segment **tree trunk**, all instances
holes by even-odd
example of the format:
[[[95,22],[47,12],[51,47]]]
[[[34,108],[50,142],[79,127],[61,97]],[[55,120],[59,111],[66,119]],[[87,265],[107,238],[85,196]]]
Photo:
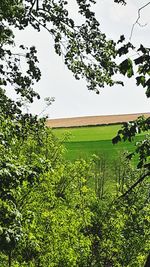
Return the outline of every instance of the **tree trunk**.
[[[8,255],[8,266],[11,267],[11,250]]]
[[[144,267],[150,267],[150,252],[148,256],[145,264]]]

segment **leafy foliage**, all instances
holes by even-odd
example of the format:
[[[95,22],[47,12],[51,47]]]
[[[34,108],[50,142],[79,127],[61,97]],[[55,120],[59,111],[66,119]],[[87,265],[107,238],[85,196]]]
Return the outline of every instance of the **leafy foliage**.
[[[46,128],[44,119],[40,120],[30,114],[23,114],[21,110],[22,104],[20,100],[14,101],[7,97],[5,90],[11,86],[21,98],[33,102],[34,97],[40,97],[33,89],[34,83],[39,81],[41,74],[38,64],[37,52],[35,47],[25,47],[21,42],[18,48],[15,45],[14,27],[23,30],[30,25],[39,32],[43,27],[53,36],[55,52],[59,55],[63,55],[65,64],[73,73],[76,79],[85,78],[89,89],[99,93],[99,88],[107,84],[111,86],[118,82],[123,85],[122,81],[115,81],[113,76],[118,72],[130,78],[134,73],[134,68],[137,68],[136,83],[146,88],[146,94],[149,98],[149,54],[150,50],[141,45],[138,51],[141,55],[133,60],[129,58],[117,65],[115,58],[128,53],[129,49],[134,49],[133,45],[128,43],[119,48],[120,43],[125,42],[123,34],[117,44],[112,40],[108,40],[105,34],[101,32],[99,24],[90,6],[96,2],[92,0],[76,0],[78,11],[84,21],[79,25],[71,18],[67,9],[67,1],[36,0],[32,1],[1,0],[0,7],[0,105],[0,206],[1,210],[0,219],[0,258],[2,266],[33,266],[137,266],[143,264],[149,249],[148,237],[149,229],[148,185],[144,178],[149,176],[149,137],[139,144],[136,151],[139,155],[139,172],[129,176],[132,180],[124,184],[121,192],[130,187],[127,194],[112,202],[112,198],[108,198],[103,201],[103,191],[99,200],[88,186],[88,178],[98,174],[93,173],[93,166],[83,160],[72,163],[63,160],[63,147],[60,141],[52,134],[51,130]],[[149,129],[149,120],[141,118],[133,123],[125,124],[123,129],[118,134],[114,142],[123,139],[132,139],[138,131]],[[20,65],[25,61],[25,68],[23,73]],[[125,4],[125,1],[120,0],[113,2]],[[139,183],[142,183],[143,187],[138,187]],[[134,193],[130,190],[134,188]]]
[[[126,75],[127,75],[128,78],[131,78],[134,74],[134,68],[136,68],[136,73],[137,71],[138,76],[135,77],[137,86],[141,85],[144,88],[146,88],[146,96],[149,97],[150,95],[150,85],[149,87],[150,81],[150,77],[149,79],[150,73],[150,68],[149,64],[150,56],[150,49],[143,46],[143,45],[139,45],[141,46],[136,50],[138,55],[138,57],[137,57],[133,60],[130,58],[128,58],[122,61],[119,66],[120,72],[121,74]],[[135,50],[135,47],[129,42],[127,43],[126,43],[118,49],[117,53],[119,56],[120,57],[125,55],[129,53],[130,50]],[[123,35],[120,37],[120,41],[119,39],[118,44],[124,42],[125,42],[125,38]]]
[[[16,117],[14,121],[10,119],[9,115],[4,117],[1,114],[1,121],[0,130],[1,134],[0,153],[0,204],[1,208],[0,225],[0,252],[8,257],[9,266],[16,266],[12,264],[18,264],[25,266],[41,264],[43,266],[51,266],[58,265],[75,266],[78,264],[86,265],[87,258],[90,253],[90,238],[80,232],[86,226],[90,224],[92,214],[90,207],[94,195],[86,185],[87,176],[92,175],[90,165],[83,160],[75,163],[65,163],[62,157],[63,153],[63,147],[56,137],[51,132],[51,130],[46,128],[42,121],[34,119],[33,123],[24,115]]]
[[[103,87],[107,84],[111,86],[117,83],[124,85],[122,81],[116,81],[113,76],[118,72],[125,74],[130,78],[134,73],[133,69],[134,65],[138,65],[138,70],[139,76],[136,77],[137,85],[141,84],[147,90],[146,93],[149,97],[149,66],[149,48],[145,48],[142,44],[137,52],[142,54],[133,60],[129,58],[118,65],[115,60],[118,55],[121,56],[127,54],[129,50],[135,49],[131,42],[127,43],[123,35],[120,38],[117,45],[113,40],[108,40],[105,34],[101,32],[99,24],[92,9],[92,5],[96,2],[92,0],[76,1],[78,12],[81,16],[83,21],[79,24],[69,16],[68,1],[57,1],[41,0],[27,1],[20,2],[3,0],[0,5],[1,23],[1,30],[0,39],[1,43],[0,56],[2,63],[0,67],[1,78],[0,83],[4,88],[9,85],[13,86],[17,93],[26,98],[32,102],[35,96],[39,98],[39,96],[33,89],[33,83],[39,81],[41,74],[38,66],[38,59],[36,55],[37,52],[35,47],[26,47],[22,44],[14,49],[15,41],[15,35],[12,26],[24,31],[29,25],[39,32],[43,28],[47,30],[54,40],[54,47],[56,54],[64,56],[64,61],[68,68],[74,75],[76,79],[85,78],[87,82],[88,89],[94,90],[99,94],[99,87]],[[26,63],[26,75],[23,74],[20,67],[23,59]],[[125,4],[125,1],[114,1],[118,3]],[[118,48],[119,43],[126,43]]]
[[[141,117],[140,117],[135,121],[127,123],[124,123],[124,124],[121,130],[119,130],[117,136],[113,138],[112,142],[115,144],[122,140],[124,141],[128,140],[131,142],[137,133],[146,132],[147,132],[147,134],[144,140],[139,142],[136,144],[136,148],[134,152],[127,155],[127,158],[131,159],[134,155],[138,155],[138,161],[137,168],[141,169],[142,167],[143,171],[143,174],[131,187],[127,192],[129,192],[134,188],[146,178],[148,178],[150,175],[150,139],[149,135],[150,125],[150,118],[144,118],[143,116]]]
[[[46,128],[42,121],[37,121],[37,124],[32,124],[18,119],[14,121],[9,119],[9,116],[2,121],[1,115],[1,132],[3,136],[0,149],[1,154],[0,159],[1,168],[0,177],[1,184],[0,189],[0,203],[1,207],[0,226],[0,249],[3,266],[6,266],[5,255],[9,260],[10,266],[105,266],[109,263],[110,266],[122,266],[123,261],[125,266],[137,266],[144,262],[149,246],[147,242],[149,230],[149,225],[148,184],[143,181],[143,187],[137,188],[135,193],[124,199],[113,200],[114,197],[103,193],[103,182],[97,188],[95,193],[89,186],[89,181],[104,171],[102,166],[104,162],[92,162],[88,163],[84,160],[80,160],[73,163],[65,162],[63,158],[63,147],[57,138],[52,134],[51,130]],[[131,169],[131,166],[125,163],[128,174],[127,180],[124,180],[124,184],[121,192],[116,193],[120,195],[140,176],[140,172]],[[16,130],[16,124],[21,125],[19,133]],[[29,131],[24,131],[25,127]],[[100,165],[102,169],[98,169]]]

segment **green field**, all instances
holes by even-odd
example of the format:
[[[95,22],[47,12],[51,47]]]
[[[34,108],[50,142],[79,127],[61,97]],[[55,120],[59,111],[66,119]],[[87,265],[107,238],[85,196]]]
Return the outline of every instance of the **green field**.
[[[127,151],[132,151],[135,143],[143,138],[143,135],[141,134],[135,138],[135,139],[132,143],[128,142],[121,142],[117,145],[113,145],[111,140],[115,136],[117,132],[121,127],[121,125],[109,125],[107,126],[84,127],[69,128],[65,129],[66,128],[56,129],[53,130],[55,134],[58,138],[62,139],[64,138],[64,144],[67,150],[66,151],[66,158],[72,160],[74,160],[78,158],[88,158],[93,154],[98,154],[103,155],[110,160],[116,157],[121,152]],[[68,139],[69,140],[65,140],[66,135]]]
[[[72,142],[90,141],[109,140],[113,138],[121,127],[121,125],[109,125],[107,126],[96,126],[84,127],[68,128],[64,129],[66,128],[55,129],[54,131],[57,136],[57,137],[62,138],[63,135],[68,133],[70,136],[69,141]]]

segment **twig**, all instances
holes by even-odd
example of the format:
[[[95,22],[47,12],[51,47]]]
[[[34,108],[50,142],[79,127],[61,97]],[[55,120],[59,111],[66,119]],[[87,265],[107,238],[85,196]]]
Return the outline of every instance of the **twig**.
[[[141,10],[148,6],[150,4],[150,0],[148,3],[144,5],[140,8],[138,10],[138,16],[136,20],[132,26],[132,27],[129,39],[131,42],[131,40],[133,33],[135,25],[137,24],[141,27],[145,27],[147,24],[147,23],[143,25],[139,23],[139,20],[141,16]]]

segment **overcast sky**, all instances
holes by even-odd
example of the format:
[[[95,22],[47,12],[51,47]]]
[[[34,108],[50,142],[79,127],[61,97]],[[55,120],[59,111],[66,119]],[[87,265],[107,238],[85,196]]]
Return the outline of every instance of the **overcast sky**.
[[[135,81],[131,79],[126,79],[124,88],[119,85],[112,87],[106,87],[100,90],[102,92],[98,95],[91,91],[88,91],[86,87],[86,82],[82,80],[77,81],[64,65],[62,57],[55,55],[51,38],[47,32],[45,31],[38,33],[33,30],[28,30],[26,31],[17,33],[17,40],[28,45],[35,45],[37,48],[40,61],[40,66],[42,73],[42,79],[35,87],[41,96],[41,100],[34,103],[30,110],[35,114],[39,114],[45,106],[43,99],[48,96],[51,97],[55,97],[55,102],[48,108],[44,114],[49,116],[51,118],[57,118],[83,116],[118,114],[132,113],[149,112],[150,108],[149,101],[146,97],[142,87],[136,87]],[[100,22],[102,32],[104,32],[111,38],[119,39],[119,36],[124,33],[127,39],[129,37],[133,23],[136,21],[138,8],[145,4],[148,1],[128,0],[128,5],[124,7],[113,3],[113,0],[98,0],[98,3],[94,7],[97,17]],[[137,45],[143,43],[149,46],[150,30],[150,4],[147,8],[141,11],[141,17],[140,22],[142,25],[147,24],[145,27],[135,26],[132,38],[132,42]],[[72,17],[75,13],[76,8],[74,4],[74,0],[69,0],[70,10]]]

